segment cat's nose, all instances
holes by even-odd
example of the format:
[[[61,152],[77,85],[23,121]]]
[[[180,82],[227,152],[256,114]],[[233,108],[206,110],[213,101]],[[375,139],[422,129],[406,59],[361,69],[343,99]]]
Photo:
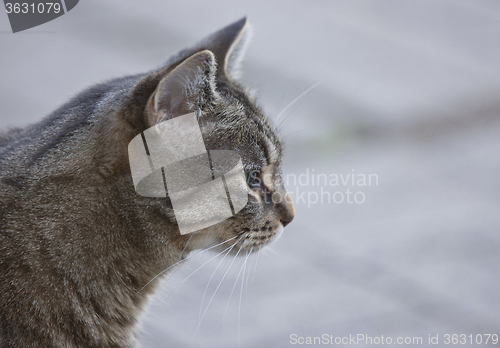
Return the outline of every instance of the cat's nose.
[[[292,223],[292,221],[294,217],[294,215],[288,215],[286,219],[282,219],[280,220],[283,225],[283,227],[287,226],[291,221]]]
[[[279,210],[280,216],[280,220],[283,225],[283,227],[287,226],[293,220],[295,213],[295,211],[291,197],[288,193],[286,193],[282,202],[279,203],[277,209]]]

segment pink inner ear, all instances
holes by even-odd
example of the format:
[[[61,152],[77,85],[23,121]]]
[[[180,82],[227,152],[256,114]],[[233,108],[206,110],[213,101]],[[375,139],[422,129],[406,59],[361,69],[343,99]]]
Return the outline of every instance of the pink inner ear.
[[[150,127],[155,125],[157,124],[160,113],[156,111],[156,91],[152,96],[148,103],[147,110],[147,115],[148,123]]]
[[[202,51],[188,58],[160,81],[153,96],[150,100],[151,105],[149,107],[151,125],[155,125],[163,115],[167,115],[168,119],[180,116],[189,113],[192,102],[200,98],[200,93],[205,93],[208,88],[215,94],[213,90],[215,67],[215,59],[212,53],[208,51]]]
[[[186,102],[186,97],[182,95],[183,88],[178,82],[176,76],[172,76],[169,80],[161,81],[159,87],[153,95],[151,99],[151,111],[150,120],[152,126],[157,124],[160,118],[164,115],[166,115],[168,119],[179,116],[186,113],[182,108],[184,103]]]
[[[182,95],[183,86],[179,84],[175,75],[171,79],[163,82],[160,87],[153,96],[152,100],[154,109],[153,115],[155,124],[156,124],[160,115],[166,115],[170,118],[179,116],[187,112],[183,108],[183,103],[187,103],[186,96]]]
[[[179,91],[177,91],[173,94],[169,94],[170,100],[170,109],[166,110],[169,116],[172,115],[178,116],[188,112],[187,108],[187,104],[183,110],[183,102],[184,104],[189,101],[187,97],[182,95],[182,90]]]

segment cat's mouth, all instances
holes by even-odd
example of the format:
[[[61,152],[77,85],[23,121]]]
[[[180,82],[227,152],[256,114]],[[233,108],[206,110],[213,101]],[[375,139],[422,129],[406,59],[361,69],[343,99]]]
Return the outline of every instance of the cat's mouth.
[[[284,225],[280,222],[272,222],[268,221],[259,227],[254,227],[250,228],[246,227],[238,230],[236,234],[231,233],[228,237],[227,232],[210,230],[205,230],[205,233],[198,233],[188,240],[183,252],[187,253],[199,249],[212,249],[220,253],[227,252],[230,254],[239,254],[243,251],[250,253],[257,252],[263,247],[277,240],[282,234],[284,230]],[[214,234],[219,235],[215,238]]]
[[[247,251],[253,250],[257,251],[261,247],[270,243],[276,240],[280,237],[284,230],[283,224],[279,223],[277,227],[273,228],[267,225],[259,229],[249,229],[247,228],[242,231],[239,236],[236,243],[240,249],[249,250]]]

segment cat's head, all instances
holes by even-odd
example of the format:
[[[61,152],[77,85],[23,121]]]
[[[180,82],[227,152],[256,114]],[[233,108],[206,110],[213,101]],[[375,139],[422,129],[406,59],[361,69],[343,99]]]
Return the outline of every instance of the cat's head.
[[[211,35],[192,48],[182,51],[168,61],[165,67],[144,77],[134,86],[127,111],[131,115],[132,105],[146,105],[143,110],[139,110],[143,116],[140,123],[135,117],[131,122],[142,131],[167,120],[194,112],[198,120],[206,148],[210,150],[233,150],[241,157],[247,181],[248,204],[234,216],[224,221],[196,232],[185,237],[190,239],[188,249],[205,247],[211,244],[229,241],[222,248],[235,244],[234,253],[238,250],[255,251],[280,235],[286,225],[291,222],[294,216],[294,209],[289,195],[284,188],[282,177],[282,168],[283,146],[276,130],[246,90],[238,83],[238,69],[249,34],[247,19],[243,19]],[[172,218],[171,207],[167,204],[167,209],[171,213],[166,215]],[[194,215],[197,208],[192,207]]]

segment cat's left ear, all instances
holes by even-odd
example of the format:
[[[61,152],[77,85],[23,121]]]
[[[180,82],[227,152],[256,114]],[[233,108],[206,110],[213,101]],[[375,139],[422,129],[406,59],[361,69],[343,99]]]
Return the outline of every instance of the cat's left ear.
[[[219,67],[218,75],[223,74],[231,78],[235,79],[239,78],[240,66],[246,47],[251,35],[250,25],[245,17],[214,33],[206,38],[199,44],[202,48],[207,49],[213,52]]]
[[[192,55],[203,50],[209,50],[214,54],[218,68],[217,71],[217,78],[223,78],[228,77],[232,79],[238,79],[240,70],[239,68],[243,57],[246,46],[250,38],[251,34],[250,25],[245,17],[235,22],[210,35],[192,47],[182,51],[177,55],[168,60],[166,66],[175,65]]]

